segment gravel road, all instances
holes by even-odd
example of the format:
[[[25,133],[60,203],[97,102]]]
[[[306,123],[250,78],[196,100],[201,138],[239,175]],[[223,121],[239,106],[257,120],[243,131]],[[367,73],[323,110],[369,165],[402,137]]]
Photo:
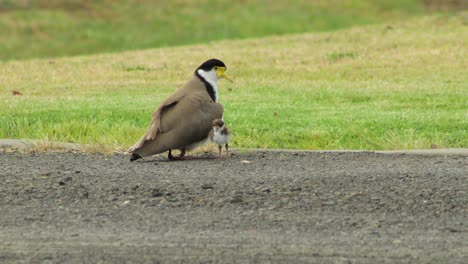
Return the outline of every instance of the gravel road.
[[[165,263],[169,262],[214,263],[468,263],[468,195],[467,154],[429,155],[399,153],[266,151],[233,152],[229,159],[199,159],[170,162],[161,156],[130,163],[126,155],[117,154],[111,155],[58,152],[24,153],[2,151],[0,157],[0,263]]]

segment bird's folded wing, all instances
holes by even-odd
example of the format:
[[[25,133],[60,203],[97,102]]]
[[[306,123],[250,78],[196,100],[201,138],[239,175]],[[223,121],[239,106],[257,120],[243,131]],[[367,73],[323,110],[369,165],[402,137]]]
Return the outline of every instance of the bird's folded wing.
[[[162,123],[162,117],[165,115],[173,108],[184,98],[184,94],[175,94],[164,101],[163,101],[156,111],[153,113],[152,118],[150,125],[146,134],[146,140],[151,140],[155,139],[158,133],[163,133],[171,129],[171,124],[167,122]]]
[[[146,132],[140,140],[133,146],[129,149],[129,153],[142,147],[145,142],[153,140],[156,138],[157,134],[166,131],[170,129],[169,127],[165,126],[161,123],[161,118],[167,111],[176,106],[179,101],[186,95],[183,94],[174,94],[168,98],[164,101],[161,104],[152,115],[152,119],[148,128]]]

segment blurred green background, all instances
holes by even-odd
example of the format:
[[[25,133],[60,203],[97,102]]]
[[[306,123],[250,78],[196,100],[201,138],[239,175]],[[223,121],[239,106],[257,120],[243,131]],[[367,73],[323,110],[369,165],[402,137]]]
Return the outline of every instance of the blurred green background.
[[[252,1],[248,0],[230,1],[209,0],[187,1],[176,0],[170,1],[136,0],[117,1],[108,0],[0,0],[0,59],[4,60],[64,56],[82,54],[90,54],[200,43],[223,39],[237,39],[273,35],[319,31],[328,31],[357,25],[381,23],[387,21],[441,11],[446,12],[468,8],[468,1],[464,0],[334,0]]]

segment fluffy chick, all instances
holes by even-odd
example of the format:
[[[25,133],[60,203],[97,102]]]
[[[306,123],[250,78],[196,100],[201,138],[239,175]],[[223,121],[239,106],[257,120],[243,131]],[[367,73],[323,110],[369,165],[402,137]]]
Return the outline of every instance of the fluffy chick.
[[[218,145],[219,153],[219,157],[221,157],[222,147],[224,145],[225,145],[226,151],[226,157],[228,157],[229,156],[228,151],[228,144],[231,138],[231,133],[228,128],[224,123],[225,122],[221,119],[215,119],[213,122],[213,126],[211,131],[210,132],[209,137],[210,141],[215,143]]]

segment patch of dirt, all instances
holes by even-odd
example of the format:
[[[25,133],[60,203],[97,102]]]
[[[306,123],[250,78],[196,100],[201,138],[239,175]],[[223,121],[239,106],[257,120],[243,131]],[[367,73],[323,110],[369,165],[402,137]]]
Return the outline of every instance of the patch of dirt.
[[[130,163],[127,155],[110,155],[50,152],[24,154],[16,152],[0,152],[0,263],[20,262],[118,263],[129,262],[234,262],[355,263],[466,263],[468,258],[467,223],[468,186],[467,157],[463,155],[424,155],[396,153],[347,152],[254,151],[246,153],[235,152],[229,159],[199,159],[171,162],[160,156]]]

